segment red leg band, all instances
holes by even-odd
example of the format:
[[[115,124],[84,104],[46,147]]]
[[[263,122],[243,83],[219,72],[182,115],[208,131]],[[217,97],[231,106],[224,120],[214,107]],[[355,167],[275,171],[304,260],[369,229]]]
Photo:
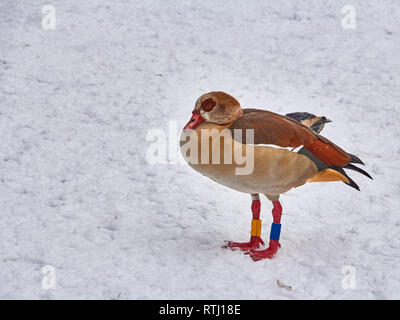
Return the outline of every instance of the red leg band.
[[[282,207],[279,201],[274,201],[273,204],[274,207],[272,211],[273,218],[273,222],[276,223],[280,224],[281,220],[282,211]]]
[[[252,203],[251,208],[253,215],[253,219],[258,219],[260,218],[261,204],[260,200],[253,200]]]

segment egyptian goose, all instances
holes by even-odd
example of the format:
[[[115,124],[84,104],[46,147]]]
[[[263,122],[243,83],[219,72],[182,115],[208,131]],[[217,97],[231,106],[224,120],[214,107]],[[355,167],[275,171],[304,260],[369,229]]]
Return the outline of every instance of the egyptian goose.
[[[255,260],[273,257],[280,246],[279,240],[280,236],[282,207],[279,200],[280,194],[309,182],[341,181],[358,190],[358,186],[346,173],[343,168],[354,170],[372,179],[369,174],[351,163],[364,164],[359,158],[343,150],[327,139],[319,135],[325,123],[331,121],[323,117],[317,117],[308,113],[292,113],[284,116],[268,111],[253,109],[242,109],[239,102],[233,97],[223,92],[211,92],[198,97],[190,120],[184,128],[180,142],[182,155],[193,169],[221,184],[238,191],[250,194],[252,199],[251,208],[252,212],[251,235],[249,242],[241,243],[228,241],[224,247],[243,250]],[[260,203],[259,194],[264,194],[273,204],[273,222],[271,226],[269,246],[266,250],[258,250],[264,243],[261,237]],[[251,164],[246,172],[243,154],[250,155]],[[236,162],[235,155],[241,154],[242,158]],[[222,154],[224,161],[219,161]]]

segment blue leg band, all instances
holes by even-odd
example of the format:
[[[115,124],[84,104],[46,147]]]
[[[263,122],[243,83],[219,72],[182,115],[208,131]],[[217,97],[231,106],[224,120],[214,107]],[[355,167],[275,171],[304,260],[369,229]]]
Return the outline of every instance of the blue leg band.
[[[271,228],[270,236],[270,240],[279,240],[280,237],[281,225],[282,224],[272,223]]]

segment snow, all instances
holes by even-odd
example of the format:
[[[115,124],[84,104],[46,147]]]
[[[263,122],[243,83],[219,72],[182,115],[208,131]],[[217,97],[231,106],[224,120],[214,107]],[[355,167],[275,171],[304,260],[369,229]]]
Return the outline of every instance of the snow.
[[[400,261],[400,177],[399,173],[400,67],[400,4],[396,1],[221,1],[119,1],[51,1],[56,10],[56,30],[44,30],[41,26],[43,4],[37,1],[2,0],[0,8],[0,299],[400,299],[399,267]],[[355,173],[349,172],[361,188],[361,193],[340,183],[307,184],[281,197],[284,212],[281,239],[282,247],[274,259],[254,263],[248,256],[219,248],[225,240],[246,241],[249,236],[251,216],[249,195],[230,190],[197,173],[184,163],[149,164],[145,154],[152,142],[146,140],[149,130],[162,129],[168,137],[169,122],[176,122],[180,129],[188,121],[195,101],[202,93],[221,89],[237,97],[244,107],[255,107],[281,113],[305,111],[325,116],[334,121],[326,125],[322,134],[364,161],[373,181]],[[343,29],[341,8],[348,3],[356,8],[356,29]],[[42,288],[42,268],[47,265],[54,266],[57,288],[48,290]],[[263,236],[267,238],[272,219],[270,202],[262,197]],[[347,288],[343,285],[348,267],[355,272],[355,287]]]

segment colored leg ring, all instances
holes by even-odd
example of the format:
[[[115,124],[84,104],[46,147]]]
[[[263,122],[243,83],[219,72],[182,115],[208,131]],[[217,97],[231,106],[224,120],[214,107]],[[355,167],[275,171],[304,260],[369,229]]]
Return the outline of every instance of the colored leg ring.
[[[281,228],[281,224],[279,223],[272,223],[271,228],[270,236],[270,240],[279,240],[280,236]]]
[[[260,237],[261,233],[262,221],[259,219],[252,219],[251,230],[251,236],[253,236]]]

